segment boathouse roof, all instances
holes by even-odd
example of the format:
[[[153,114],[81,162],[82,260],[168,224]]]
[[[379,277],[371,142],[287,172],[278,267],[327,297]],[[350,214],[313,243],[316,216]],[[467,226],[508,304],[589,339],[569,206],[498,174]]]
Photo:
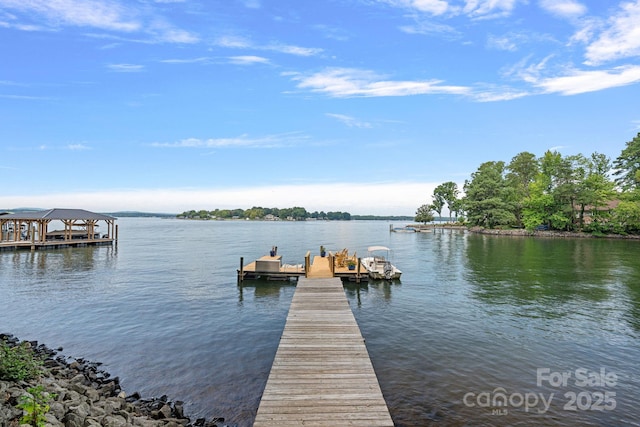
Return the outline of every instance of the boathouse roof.
[[[55,208],[53,209],[40,211],[16,213],[12,214],[2,215],[3,220],[11,219],[22,220],[99,220],[109,221],[117,219],[111,216],[92,212],[81,209],[67,209]]]

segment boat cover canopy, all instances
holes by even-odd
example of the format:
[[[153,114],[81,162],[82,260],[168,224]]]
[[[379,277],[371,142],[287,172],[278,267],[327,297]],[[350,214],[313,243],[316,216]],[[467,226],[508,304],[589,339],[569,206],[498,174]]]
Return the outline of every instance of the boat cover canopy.
[[[384,246],[371,246],[366,249],[370,252],[377,251],[390,251],[390,249]]]

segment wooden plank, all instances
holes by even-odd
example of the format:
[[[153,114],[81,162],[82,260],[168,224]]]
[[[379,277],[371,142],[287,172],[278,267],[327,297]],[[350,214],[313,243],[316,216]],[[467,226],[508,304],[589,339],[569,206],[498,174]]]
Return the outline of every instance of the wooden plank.
[[[381,391],[362,336],[346,298],[340,278],[301,278],[298,282],[281,339],[258,410],[254,426],[259,427],[282,426],[341,426],[392,427],[393,423]]]

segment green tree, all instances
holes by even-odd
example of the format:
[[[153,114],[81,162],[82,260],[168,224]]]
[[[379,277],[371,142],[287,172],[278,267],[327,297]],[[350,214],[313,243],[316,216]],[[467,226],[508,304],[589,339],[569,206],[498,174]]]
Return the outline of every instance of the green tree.
[[[302,207],[293,207],[291,211],[291,215],[294,219],[295,220],[302,220],[306,219],[308,215],[306,209]]]
[[[522,152],[513,157],[507,168],[508,172],[506,178],[509,185],[512,186],[515,192],[515,208],[514,212],[518,225],[523,225],[523,212],[525,200],[530,196],[530,192],[529,188],[532,183],[540,172],[540,165],[538,160],[535,155],[529,152]]]
[[[585,214],[588,208],[592,220],[590,228],[595,231],[601,231],[599,227],[605,219],[604,216],[609,214],[599,209],[604,206],[612,199],[615,194],[614,188],[615,184],[608,178],[611,167],[611,161],[606,155],[594,152],[589,159],[584,158],[584,166],[583,179],[578,184],[576,200],[580,207],[579,214],[579,226],[581,230],[584,226],[584,222]]]
[[[545,178],[543,181],[546,183],[547,187],[544,192],[553,197],[554,202],[553,211],[549,218],[551,227],[560,230],[572,230],[577,220],[576,211],[576,200],[579,188],[579,184],[585,175],[584,162],[584,156],[580,155],[563,157],[560,153],[556,152],[547,151],[541,159],[541,171]]]
[[[421,222],[425,224],[434,220],[434,217],[432,213],[431,205],[425,204],[424,204],[417,209],[415,219],[416,222]]]
[[[444,207],[445,203],[445,199],[441,185],[440,185],[435,188],[432,196],[432,200],[431,209],[437,213],[440,221],[441,217],[441,212]]]
[[[613,231],[622,234],[636,234],[640,233],[640,201],[629,199],[620,201],[617,207],[613,210],[611,219],[610,219]]]
[[[614,174],[617,177],[615,181],[623,190],[632,190],[639,187],[640,181],[640,131],[631,141],[627,142],[625,147],[618,158],[615,160],[613,165],[616,170]]]
[[[456,212],[456,218],[457,216],[457,207],[456,202],[458,199],[459,192],[456,182],[449,181],[439,185],[435,190],[434,188],[434,196],[437,192],[439,198],[446,202],[449,212],[449,217],[451,217],[452,210]]]
[[[505,168],[505,163],[501,161],[492,161],[481,164],[477,171],[471,175],[471,180],[466,182],[464,187],[465,193],[464,203],[468,221],[472,225],[481,226],[491,228],[502,225],[509,225],[515,223],[516,219],[514,212],[514,193],[513,188],[509,186],[504,176]]]

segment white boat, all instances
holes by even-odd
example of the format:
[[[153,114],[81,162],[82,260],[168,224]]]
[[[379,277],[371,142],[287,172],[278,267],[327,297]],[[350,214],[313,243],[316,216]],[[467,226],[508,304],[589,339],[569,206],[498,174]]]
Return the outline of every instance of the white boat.
[[[367,248],[368,252],[368,256],[361,259],[362,264],[365,268],[372,279],[377,280],[395,280],[400,278],[402,272],[390,262],[389,258],[391,251],[389,248],[382,246],[371,246]]]

